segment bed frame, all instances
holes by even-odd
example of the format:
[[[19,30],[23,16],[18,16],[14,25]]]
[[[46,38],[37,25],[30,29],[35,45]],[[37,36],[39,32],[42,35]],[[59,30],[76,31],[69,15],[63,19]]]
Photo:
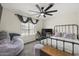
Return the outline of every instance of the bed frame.
[[[79,28],[77,24],[67,24],[63,25],[55,25],[54,28],[54,34],[56,31],[59,32],[64,33],[62,32],[66,33],[70,33],[73,34],[73,33],[77,35],[77,39],[79,39],[78,35],[79,33],[78,27]]]
[[[61,33],[65,32],[63,33],[68,33],[68,32],[73,34],[74,32],[77,36],[78,41],[79,39],[79,32],[78,28],[79,28],[77,24],[67,24],[63,25],[55,25],[54,28],[54,33],[57,32],[63,32]],[[52,40],[56,40],[56,49],[58,49],[58,41],[62,41],[63,42],[63,53],[65,51],[65,47],[64,46],[65,46],[65,42],[73,44],[72,45],[72,55],[74,55],[74,44],[79,45],[79,43],[67,41],[66,40],[62,40],[54,38],[50,38],[51,42],[51,48],[52,46]],[[46,40],[46,44],[48,45],[48,40]],[[43,43],[40,41],[41,44],[44,44],[44,41]]]

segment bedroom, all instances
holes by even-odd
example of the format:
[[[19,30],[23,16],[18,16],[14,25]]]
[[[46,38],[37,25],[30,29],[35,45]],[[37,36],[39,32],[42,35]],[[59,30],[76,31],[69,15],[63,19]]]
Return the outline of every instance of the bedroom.
[[[73,24],[75,24],[79,25],[79,19],[78,21],[79,17],[79,10],[78,12],[79,8],[79,3],[55,3],[53,7],[49,9],[52,10],[57,10],[57,12],[55,13],[51,13],[54,15],[52,16],[46,15],[46,17],[45,19],[42,15],[38,18],[35,17],[38,15],[34,15],[35,13],[29,10],[38,11],[37,7],[36,6],[35,7],[36,3],[10,3],[12,4],[6,3],[1,3],[2,7],[3,7],[2,12],[2,14],[0,22],[0,31],[4,30],[10,33],[17,33],[22,34],[22,38],[23,42],[27,45],[28,44],[26,43],[31,44],[34,42],[35,42],[36,38],[36,35],[35,35],[37,31],[41,32],[42,29],[53,29],[54,31],[54,26],[57,25]],[[20,14],[27,17],[32,17],[32,20],[34,20],[38,19],[39,20],[36,25],[35,23],[33,28],[33,25],[29,26],[33,29],[32,30],[31,32],[31,28],[29,32],[29,28],[26,28],[25,27],[22,22],[20,22],[19,18],[14,14]],[[42,7],[46,7],[50,4],[48,3],[38,3],[38,4],[40,7],[44,6]],[[32,47],[31,45],[32,48],[28,48],[28,50],[26,51],[28,51],[34,47],[35,43]],[[29,53],[25,56],[29,55],[31,55],[29,54],[33,52],[26,52]],[[23,31],[23,29],[25,29],[28,31]],[[26,24],[27,26],[28,27],[28,24]],[[77,31],[76,29],[75,31]],[[28,43],[29,41],[30,43]],[[30,35],[27,35],[28,34]]]

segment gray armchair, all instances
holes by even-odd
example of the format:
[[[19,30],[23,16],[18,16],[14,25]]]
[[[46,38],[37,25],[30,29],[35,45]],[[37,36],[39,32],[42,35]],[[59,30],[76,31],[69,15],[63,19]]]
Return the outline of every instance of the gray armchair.
[[[10,36],[9,33],[5,32],[6,31],[1,31],[0,34],[0,56],[15,56],[19,54],[23,49],[24,47],[24,43],[22,39],[21,40],[20,36],[15,36],[11,39],[13,40],[10,40]]]

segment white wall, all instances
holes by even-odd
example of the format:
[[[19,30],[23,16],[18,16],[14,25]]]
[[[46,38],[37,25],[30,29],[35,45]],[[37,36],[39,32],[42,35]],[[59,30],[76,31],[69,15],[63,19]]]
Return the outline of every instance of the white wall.
[[[21,33],[20,32],[20,22],[17,16],[13,15],[15,14],[11,12],[10,11],[4,8],[3,9],[1,20],[0,27],[1,27],[0,30],[5,30],[9,32]]]
[[[53,16],[47,17],[44,23],[44,27],[47,28],[53,28],[54,25],[67,24],[79,24],[79,4],[75,3],[56,3],[52,9],[50,10],[54,9],[53,10],[55,9],[59,11],[55,13],[53,13]]]
[[[13,14],[15,13],[13,13],[9,10],[5,8],[3,8],[3,10],[0,24],[0,31],[3,30],[10,32],[19,33],[21,34],[21,29],[20,25],[21,23],[18,18],[18,17]],[[35,40],[35,35],[30,37],[26,36],[23,36],[22,38],[25,43],[28,42]],[[36,26],[36,30],[38,31],[39,30],[40,31],[42,27],[42,21],[39,21],[37,25]]]

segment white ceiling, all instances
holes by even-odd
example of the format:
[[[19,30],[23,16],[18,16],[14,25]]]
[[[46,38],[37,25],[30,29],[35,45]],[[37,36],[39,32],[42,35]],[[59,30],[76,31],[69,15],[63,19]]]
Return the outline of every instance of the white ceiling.
[[[11,11],[15,13],[21,14],[25,16],[29,15],[28,16],[36,17],[36,15],[34,15],[35,13],[28,10],[38,11],[38,10],[35,5],[36,5],[36,3],[1,3],[1,5],[5,8],[6,8]],[[58,14],[64,12],[68,10],[70,13],[69,9],[70,10],[73,12],[75,10],[79,10],[79,6],[78,8],[79,4],[79,3],[55,3],[55,4],[50,10],[54,9],[52,10],[58,10],[57,14],[58,12]],[[38,3],[39,6],[42,7],[47,7],[49,3]],[[48,17],[50,17],[49,15]],[[56,16],[56,13],[55,14]]]
[[[23,14],[24,15],[29,14],[27,15],[32,15],[32,17],[35,13],[28,10],[38,11],[39,10],[35,7],[36,3],[2,3],[2,5],[5,9],[6,8],[11,11],[15,13]],[[39,3],[39,6],[43,7],[41,6],[46,7],[47,7],[49,3]]]

